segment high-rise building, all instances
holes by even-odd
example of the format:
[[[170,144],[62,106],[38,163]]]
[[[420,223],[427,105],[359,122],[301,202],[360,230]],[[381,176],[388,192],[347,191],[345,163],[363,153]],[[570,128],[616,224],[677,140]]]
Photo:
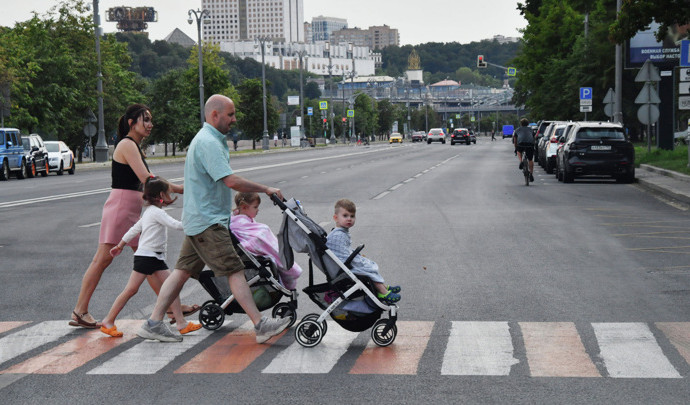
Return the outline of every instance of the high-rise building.
[[[230,41],[252,40],[258,37],[263,37],[290,42],[304,42],[304,27],[303,0],[202,0],[201,7],[210,11],[210,17],[207,23],[203,23],[203,40],[215,43]]]
[[[318,16],[312,19],[312,42],[321,41],[330,41],[332,32],[340,29],[347,28],[347,20],[342,18]]]
[[[358,28],[347,29],[342,29],[332,32],[331,37],[331,42],[335,43],[346,42],[352,43],[359,46],[366,46],[373,50],[379,50],[387,46],[394,45],[400,45],[398,29],[393,29],[386,25],[382,26],[372,26],[365,30]]]

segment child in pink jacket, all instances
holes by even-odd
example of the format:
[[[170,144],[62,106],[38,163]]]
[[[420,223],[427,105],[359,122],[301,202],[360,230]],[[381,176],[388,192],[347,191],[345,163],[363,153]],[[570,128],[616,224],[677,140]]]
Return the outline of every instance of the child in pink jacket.
[[[238,239],[243,247],[253,254],[259,256],[265,256],[271,258],[274,262],[278,270],[281,284],[288,289],[296,289],[296,281],[302,272],[301,267],[296,263],[289,269],[285,269],[281,262],[279,255],[279,246],[277,238],[266,224],[256,222],[255,218],[258,213],[261,200],[258,193],[248,192],[238,192],[235,196],[234,201],[236,206],[235,215],[232,216],[231,221],[230,228],[232,232]]]

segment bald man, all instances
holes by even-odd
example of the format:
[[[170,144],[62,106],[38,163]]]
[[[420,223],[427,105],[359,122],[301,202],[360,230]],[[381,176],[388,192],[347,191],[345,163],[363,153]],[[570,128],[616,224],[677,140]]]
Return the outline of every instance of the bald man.
[[[139,337],[166,342],[182,342],[182,336],[162,321],[166,310],[179,294],[186,281],[191,277],[197,278],[206,264],[217,277],[227,276],[232,294],[254,324],[257,343],[262,343],[283,331],[290,322],[290,318],[269,318],[262,315],[255,303],[244,275],[244,265],[234,249],[229,229],[233,198],[232,191],[265,193],[283,198],[279,189],[253,182],[233,173],[229,161],[229,148],[225,137],[236,121],[234,102],[228,97],[216,94],[210,97],[205,105],[205,123],[190,144],[186,158],[184,172],[185,188],[182,221],[185,237],[175,268],[161,288],[152,315],[142,326],[138,333]]]

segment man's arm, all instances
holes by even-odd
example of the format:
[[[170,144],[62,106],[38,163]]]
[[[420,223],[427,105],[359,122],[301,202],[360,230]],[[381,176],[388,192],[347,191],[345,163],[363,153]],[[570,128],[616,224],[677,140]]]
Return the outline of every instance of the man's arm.
[[[233,174],[227,176],[222,179],[223,183],[228,187],[234,190],[241,192],[262,192],[268,195],[276,194],[280,199],[284,199],[280,189],[268,186],[248,180],[238,175]]]

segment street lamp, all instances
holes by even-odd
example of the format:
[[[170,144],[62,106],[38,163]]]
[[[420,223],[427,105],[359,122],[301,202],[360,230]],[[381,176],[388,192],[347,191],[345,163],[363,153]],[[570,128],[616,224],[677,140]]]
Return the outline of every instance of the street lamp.
[[[260,42],[261,48],[262,64],[261,62],[262,70],[262,94],[263,116],[263,126],[262,149],[267,151],[269,148],[267,121],[266,93],[265,76],[265,43],[270,39],[267,37],[257,37],[256,40]]]
[[[307,52],[303,49],[299,51],[295,51],[295,53],[299,58],[299,71],[300,77],[299,75],[300,87],[300,114],[301,118],[300,133],[300,139],[304,138],[305,133],[304,128],[305,125],[304,120],[304,108],[303,83],[303,59]]]
[[[202,52],[201,29],[201,21],[207,22],[210,17],[210,11],[206,9],[200,10],[196,10],[190,9],[188,12],[188,23],[191,25],[194,21],[192,18],[192,14],[196,20],[198,35],[198,56],[199,78],[200,115],[200,120],[202,127],[205,121],[204,116],[204,95],[203,72]]]
[[[330,87],[329,96],[329,112],[331,123],[331,130],[330,139],[331,143],[335,143],[334,126],[334,119],[335,115],[334,113],[334,109],[332,105],[333,101],[333,97],[332,68],[333,68],[331,52],[330,47],[330,42],[326,42],[326,49],[328,53],[329,63],[328,67],[329,77],[329,89]]]
[[[97,75],[98,110],[98,138],[95,150],[95,156],[96,162],[106,162],[108,159],[108,146],[105,139],[104,122],[103,91],[101,65],[100,38],[100,18],[98,8],[99,0],[94,0],[93,5],[95,32],[96,49],[97,57],[97,64],[98,68]]]

